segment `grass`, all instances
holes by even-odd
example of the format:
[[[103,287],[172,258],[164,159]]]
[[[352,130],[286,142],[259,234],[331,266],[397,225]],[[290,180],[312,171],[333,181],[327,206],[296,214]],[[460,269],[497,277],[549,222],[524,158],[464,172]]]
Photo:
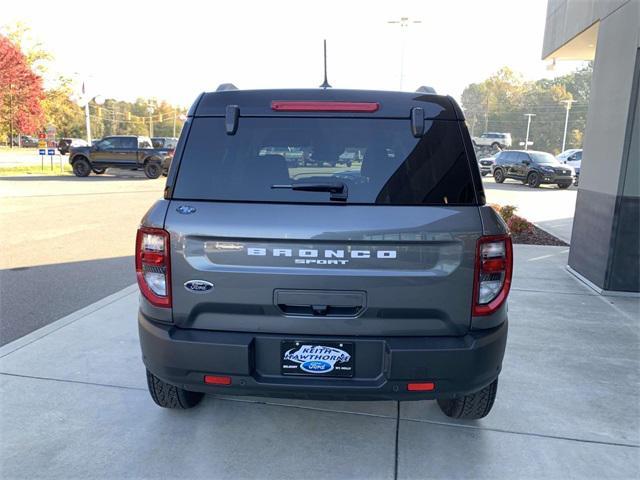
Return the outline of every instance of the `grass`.
[[[0,167],[0,176],[34,175],[61,175],[59,162],[54,162],[53,170],[52,170],[49,162],[45,162],[44,171],[40,165],[30,165],[6,167]],[[73,173],[71,167],[68,163],[63,163],[63,174]]]

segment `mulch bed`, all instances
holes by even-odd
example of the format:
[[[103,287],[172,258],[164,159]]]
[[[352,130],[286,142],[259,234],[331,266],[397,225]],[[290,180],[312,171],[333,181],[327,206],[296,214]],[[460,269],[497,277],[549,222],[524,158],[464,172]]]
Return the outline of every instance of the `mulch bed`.
[[[542,245],[557,246],[567,246],[569,245],[565,242],[532,224],[532,228],[531,232],[515,234],[512,233],[512,242],[515,244]]]

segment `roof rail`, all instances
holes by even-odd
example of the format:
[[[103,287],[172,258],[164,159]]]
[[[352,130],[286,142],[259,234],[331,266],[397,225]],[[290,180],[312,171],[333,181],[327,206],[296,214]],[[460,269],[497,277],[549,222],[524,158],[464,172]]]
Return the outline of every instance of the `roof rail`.
[[[416,94],[417,93],[436,94],[436,90],[432,87],[428,86],[421,86],[416,90]]]
[[[238,90],[238,89],[234,84],[230,83],[222,83],[217,87],[216,92],[220,92],[234,90]]]

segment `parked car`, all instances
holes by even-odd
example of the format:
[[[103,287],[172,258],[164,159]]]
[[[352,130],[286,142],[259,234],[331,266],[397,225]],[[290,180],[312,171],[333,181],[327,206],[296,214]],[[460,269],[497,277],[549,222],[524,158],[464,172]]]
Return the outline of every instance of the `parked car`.
[[[495,400],[507,334],[507,302],[512,270],[512,242],[504,222],[485,202],[482,182],[461,109],[451,97],[408,93],[327,89],[241,91],[227,89],[221,93],[203,93],[191,108],[167,180],[164,198],[153,205],[142,220],[136,243],[136,272],[141,293],[138,318],[141,347],[151,398],[162,407],[182,409],[195,406],[205,393],[309,398],[395,400],[436,399],[444,414],[457,418],[481,418],[488,414]],[[275,145],[300,150],[310,146],[320,161],[311,168],[288,165],[284,156],[269,149]],[[345,170],[332,166],[345,151],[363,151],[362,161]]]
[[[490,146],[496,148],[510,148],[512,145],[512,141],[511,134],[509,133],[487,132],[478,137],[474,137],[473,140],[474,145],[479,146]]]
[[[496,157],[493,172],[495,183],[502,183],[507,179],[518,180],[532,188],[536,188],[543,184],[557,184],[560,189],[568,188],[573,182],[575,173],[572,167],[561,164],[554,156],[546,152],[527,150],[511,150],[500,152]]]
[[[167,167],[171,157],[166,151],[153,148],[150,137],[140,136],[112,136],[103,138],[99,141],[93,142],[91,146],[71,147],[69,161],[72,166],[74,174],[79,177],[87,177],[92,171],[97,174],[102,174],[109,168],[113,167],[132,170],[143,169],[146,176],[151,179],[158,178]]]
[[[481,172],[482,176],[485,176],[489,174],[492,174],[492,169],[495,163],[495,156],[488,156],[490,157],[485,157],[478,160],[479,167]]]
[[[582,155],[583,149],[571,149],[563,152],[556,157],[560,163],[569,165],[574,168],[575,172],[575,178],[574,185],[578,186],[581,166]]]
[[[69,152],[72,147],[76,148],[79,147],[88,146],[88,142],[82,139],[76,138],[62,138],[58,143],[57,147],[61,155],[65,155]]]
[[[34,137],[27,135],[22,135],[18,136],[13,136],[13,146],[19,146],[25,148],[34,148],[38,147],[38,139]]]

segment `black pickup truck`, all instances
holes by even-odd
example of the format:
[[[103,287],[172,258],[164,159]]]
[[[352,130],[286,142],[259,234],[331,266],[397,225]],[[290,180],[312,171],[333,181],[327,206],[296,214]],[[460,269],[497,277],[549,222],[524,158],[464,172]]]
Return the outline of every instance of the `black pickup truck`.
[[[157,178],[167,170],[172,158],[172,152],[162,149],[154,149],[150,138],[145,136],[109,136],[95,142],[90,146],[71,147],[69,162],[72,166],[74,174],[79,177],[87,177],[92,171],[97,174],[103,174],[107,168],[136,169],[142,169],[147,177],[151,179]]]

